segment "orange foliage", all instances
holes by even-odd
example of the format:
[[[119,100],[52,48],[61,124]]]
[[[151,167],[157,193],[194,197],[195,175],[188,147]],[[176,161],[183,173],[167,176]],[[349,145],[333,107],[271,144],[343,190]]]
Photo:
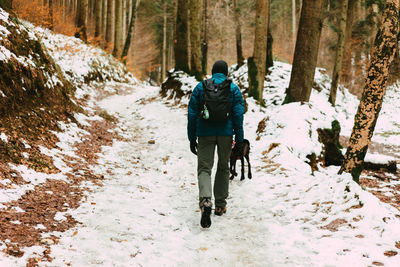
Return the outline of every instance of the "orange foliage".
[[[76,32],[76,28],[74,24],[73,14],[68,16],[66,11],[65,7],[59,6],[55,3],[53,5],[53,13],[52,17],[49,7],[43,5],[41,0],[32,0],[28,1],[24,0],[13,0],[13,7],[17,15],[22,19],[29,21],[35,25],[40,26],[47,28],[53,28],[56,32],[71,36]]]

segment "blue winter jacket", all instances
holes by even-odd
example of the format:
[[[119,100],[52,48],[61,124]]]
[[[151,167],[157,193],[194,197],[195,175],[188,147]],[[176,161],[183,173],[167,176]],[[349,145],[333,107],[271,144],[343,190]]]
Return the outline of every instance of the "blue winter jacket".
[[[235,84],[231,83],[231,89],[230,98],[232,110],[230,119],[226,122],[210,122],[201,118],[199,115],[204,94],[202,83],[199,83],[194,89],[191,96],[188,107],[188,123],[187,128],[188,138],[190,142],[196,141],[197,136],[231,136],[235,135],[235,142],[243,142],[244,136],[243,126],[244,102],[240,90]],[[215,84],[219,84],[228,78],[223,73],[214,73],[212,77]]]

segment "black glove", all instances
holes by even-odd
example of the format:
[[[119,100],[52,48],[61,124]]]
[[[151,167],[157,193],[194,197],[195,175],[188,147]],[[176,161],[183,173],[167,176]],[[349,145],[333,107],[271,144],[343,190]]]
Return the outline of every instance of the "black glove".
[[[196,141],[192,141],[191,143],[190,141],[190,149],[193,154],[197,155],[197,143]]]
[[[236,142],[233,150],[233,154],[237,157],[242,157],[243,155],[243,142],[237,142],[237,144]]]

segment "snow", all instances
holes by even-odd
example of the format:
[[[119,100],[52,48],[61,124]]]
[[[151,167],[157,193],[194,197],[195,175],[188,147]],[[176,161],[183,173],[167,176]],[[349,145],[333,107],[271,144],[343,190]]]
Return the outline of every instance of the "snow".
[[[13,55],[9,50],[4,47],[5,46],[0,45],[0,61],[8,61],[9,58]]]
[[[10,33],[4,26],[0,25],[0,37],[7,37]]]
[[[368,153],[365,158],[365,162],[366,161],[379,164],[384,164],[389,162],[390,161],[396,161],[397,159],[393,157],[379,154]]]
[[[41,42],[46,46],[48,51],[60,67],[66,78],[71,82],[75,84],[83,83],[89,80],[120,81],[128,83],[138,83],[135,77],[126,70],[122,63],[118,61],[101,49],[99,48],[89,46],[79,39],[74,37],[69,37],[62,35],[53,33],[49,30],[34,26],[28,22],[24,22],[24,26],[33,31],[41,38]]]
[[[0,140],[4,142],[4,143],[8,143],[8,138],[6,134],[5,133],[1,133],[0,136]]]
[[[1,8],[0,9],[0,20],[2,20],[7,23],[8,22],[9,14],[6,12]]]
[[[353,182],[350,175],[337,175],[338,167],[325,168],[311,176],[309,171],[303,171],[306,165],[299,160],[291,162],[295,166],[282,165],[286,170],[279,169],[267,172],[260,156],[265,149],[265,141],[255,141],[253,133],[245,134],[252,144],[253,179],[241,182],[236,179],[231,182],[228,213],[221,217],[212,216],[212,228],[204,230],[199,225],[200,215],[197,202],[196,159],[189,150],[186,138],[186,110],[168,106],[159,99],[153,102],[141,101],[157,96],[158,88],[135,87],[134,92],[128,95],[114,95],[98,104],[118,118],[121,129],[127,129],[124,137],[134,141],[114,141],[113,147],[104,147],[96,172],[105,173],[109,169],[104,186],[98,189],[75,211],[71,211],[71,215],[83,223],[86,227],[71,230],[61,235],[60,243],[52,247],[53,264],[57,266],[65,264],[92,266],[96,265],[177,266],[317,266],[322,263],[326,266],[370,265],[374,261],[382,262],[387,266],[397,266],[398,256],[388,258],[382,254],[388,250],[395,250],[394,245],[400,238],[400,221],[394,216],[400,213],[389,205],[384,204]],[[333,232],[323,228],[336,219],[346,220]],[[257,125],[252,125],[251,116],[246,116],[246,127],[250,133]],[[294,154],[289,149],[281,151],[283,157],[290,157]],[[151,139],[156,140],[154,145],[147,143]],[[249,108],[257,110],[255,103]],[[354,208],[361,203],[362,207]]]

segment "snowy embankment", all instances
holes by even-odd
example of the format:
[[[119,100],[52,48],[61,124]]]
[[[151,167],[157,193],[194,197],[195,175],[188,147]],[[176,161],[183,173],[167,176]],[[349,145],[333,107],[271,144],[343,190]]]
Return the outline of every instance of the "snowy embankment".
[[[92,133],[79,127],[101,119],[95,111],[98,106],[119,119],[114,128],[104,131],[111,134],[111,142],[92,155],[98,159],[90,162],[90,171],[95,175],[103,178],[101,188],[95,181],[85,181],[76,187],[87,187],[78,204],[55,214],[56,221],[65,221],[71,217],[82,223],[66,231],[48,231],[41,234],[43,244],[23,248],[24,254],[19,258],[3,255],[0,259],[1,266],[24,266],[27,261],[42,266],[302,266],[366,266],[373,265],[398,266],[400,247],[400,215],[398,210],[380,201],[354,183],[349,175],[337,176],[338,167],[322,168],[312,176],[309,165],[305,163],[307,154],[322,151],[315,130],[320,127],[329,127],[332,120],[337,119],[341,122],[344,136],[350,133],[357,100],[344,90],[338,93],[338,105],[335,109],[326,104],[329,77],[318,70],[316,80],[320,93],[314,90],[310,104],[300,105],[296,103],[280,106],[290,77],[290,65],[277,62],[266,82],[264,96],[267,101],[267,108],[261,108],[251,99],[247,98],[248,110],[245,116],[245,136],[251,143],[251,161],[253,168],[253,179],[240,182],[237,178],[231,182],[227,213],[221,217],[213,216],[211,229],[201,229],[199,225],[198,193],[196,177],[196,158],[190,153],[186,133],[186,109],[176,105],[176,99],[165,100],[159,96],[159,88],[140,85],[131,77],[123,75],[122,66],[115,62],[116,69],[97,69],[95,61],[99,59],[105,65],[113,65],[108,57],[102,57],[97,50],[86,46],[75,39],[36,29],[68,79],[78,86],[77,102],[87,98],[86,114],[75,114],[77,123],[61,124],[63,131],[55,134],[59,137],[58,148],[41,151],[50,156],[59,170],[60,179],[68,182],[67,175],[73,170],[79,174],[80,168],[69,164],[82,161],[81,149],[75,145]],[[86,77],[97,71],[128,78],[128,83],[111,81],[83,84]],[[52,177],[16,166],[31,181],[43,182],[42,177]],[[236,83],[246,84],[246,71],[244,66],[232,75]],[[183,90],[190,91],[196,83],[192,77],[182,77]],[[383,117],[388,121],[394,121],[394,103],[387,110],[383,107]],[[378,126],[378,132],[395,131],[395,124]],[[0,250],[6,249],[9,241],[0,242]],[[71,50],[70,46],[79,47],[77,51]],[[187,104],[185,96],[180,103]],[[94,145],[97,138],[91,140]],[[42,228],[48,225],[37,225]]]

